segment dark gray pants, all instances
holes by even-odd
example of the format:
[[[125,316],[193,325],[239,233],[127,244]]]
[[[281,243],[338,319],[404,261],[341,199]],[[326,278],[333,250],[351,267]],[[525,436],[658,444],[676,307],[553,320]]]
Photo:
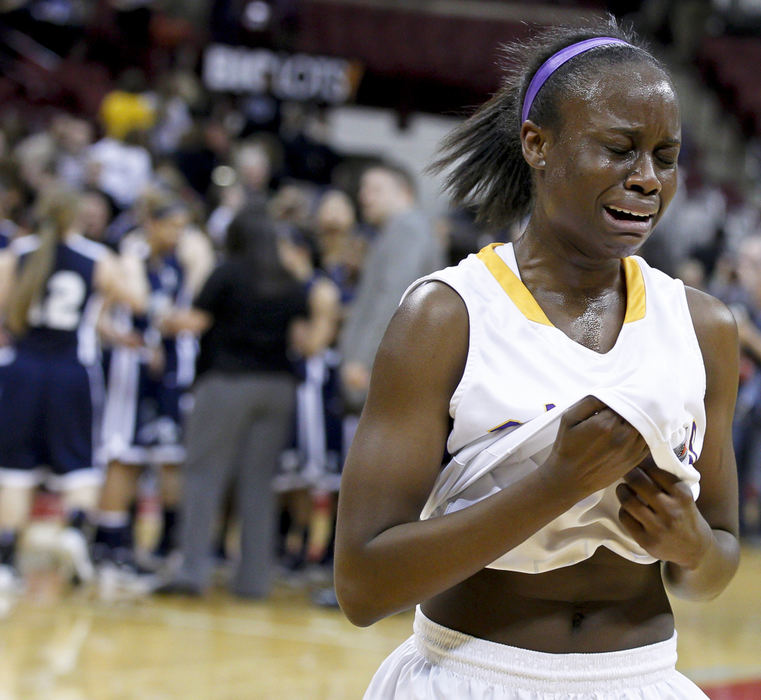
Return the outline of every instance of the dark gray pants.
[[[211,371],[200,378],[194,393],[195,403],[186,427],[187,458],[184,468],[180,544],[183,561],[178,577],[180,581],[202,589],[208,585],[211,572],[211,548],[214,524],[220,512],[221,503],[229,485],[233,483],[241,528],[240,561],[232,585],[234,592],[242,596],[260,597],[268,595],[272,581],[275,528],[275,499],[271,484],[277,462],[292,425],[295,395],[295,380],[286,373],[229,375]]]

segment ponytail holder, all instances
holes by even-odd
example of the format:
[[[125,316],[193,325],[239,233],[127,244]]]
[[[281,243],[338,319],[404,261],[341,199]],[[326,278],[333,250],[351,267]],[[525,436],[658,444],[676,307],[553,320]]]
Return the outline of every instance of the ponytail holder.
[[[549,77],[562,65],[576,56],[591,49],[601,46],[617,44],[631,46],[628,42],[612,37],[597,37],[578,42],[570,45],[557,52],[544,62],[534,75],[528,86],[524,99],[522,112],[521,123],[526,121],[535,97]]]

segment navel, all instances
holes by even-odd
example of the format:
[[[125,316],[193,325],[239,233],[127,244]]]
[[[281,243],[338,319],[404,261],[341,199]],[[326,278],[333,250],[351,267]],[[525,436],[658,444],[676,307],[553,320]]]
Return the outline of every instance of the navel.
[[[586,613],[584,604],[580,603],[573,604],[573,610],[571,618],[571,631],[575,633],[579,631],[586,617]]]

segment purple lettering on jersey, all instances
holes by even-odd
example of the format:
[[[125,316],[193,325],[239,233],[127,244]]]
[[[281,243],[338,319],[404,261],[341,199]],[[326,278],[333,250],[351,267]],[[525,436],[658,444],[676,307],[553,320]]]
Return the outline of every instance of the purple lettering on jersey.
[[[507,428],[516,427],[522,425],[521,421],[512,420],[508,420],[508,421],[493,428],[487,432],[496,432]]]

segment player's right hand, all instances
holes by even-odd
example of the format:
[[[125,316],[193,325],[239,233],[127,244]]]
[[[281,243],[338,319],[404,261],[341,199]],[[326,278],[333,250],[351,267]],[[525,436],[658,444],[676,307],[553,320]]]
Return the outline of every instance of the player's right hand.
[[[570,407],[562,416],[559,430],[550,455],[542,466],[544,473],[553,479],[556,487],[561,484],[581,499],[616,482],[649,455],[649,449],[642,435],[627,421],[601,401],[593,396],[587,396]]]

